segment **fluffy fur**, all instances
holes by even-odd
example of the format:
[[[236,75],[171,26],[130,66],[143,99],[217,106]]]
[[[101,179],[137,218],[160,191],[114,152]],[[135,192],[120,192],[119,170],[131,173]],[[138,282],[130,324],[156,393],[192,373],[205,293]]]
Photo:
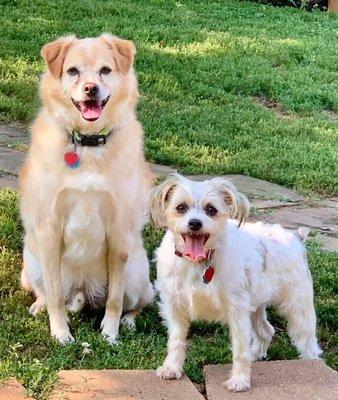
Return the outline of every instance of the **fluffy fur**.
[[[153,289],[149,279],[149,266],[141,235],[141,231],[146,220],[147,196],[151,186],[152,176],[144,159],[143,150],[143,132],[134,112],[138,96],[137,82],[133,67],[135,48],[132,42],[106,34],[98,38],[78,39],[72,36],[59,39],[44,46],[41,53],[48,67],[41,81],[40,90],[43,106],[31,129],[31,143],[29,153],[20,175],[21,199],[21,214],[25,229],[24,266],[22,273],[22,285],[36,294],[36,300],[29,310],[33,316],[47,305],[51,333],[61,344],[74,340],[69,329],[65,306],[72,311],[79,311],[86,301],[94,306],[107,306],[101,326],[103,335],[113,344],[116,340],[122,311],[132,311],[125,318],[126,323],[133,324],[135,316],[152,299]],[[107,140],[106,145],[98,147],[77,147],[80,158],[80,168],[71,169],[65,165],[64,155],[70,142],[70,132],[74,129],[88,135],[99,132],[104,128],[112,129],[113,133]],[[95,98],[102,112],[96,120],[86,120],[76,105],[89,99],[84,89],[87,83],[98,85],[98,92]]]
[[[239,226],[239,222],[231,217],[241,220],[247,217],[249,209],[247,200],[228,181],[218,178],[201,182],[193,182],[179,176],[173,176],[151,192],[150,210],[154,221],[168,229],[157,252],[157,279],[156,286],[160,295],[160,310],[168,328],[168,354],[163,364],[157,371],[157,375],[164,379],[180,379],[185,356],[187,331],[192,320],[218,321],[229,325],[233,358],[233,368],[226,386],[232,391],[242,391],[250,388],[251,362],[265,356],[274,331],[266,316],[266,307],[273,304],[287,318],[289,335],[304,359],[317,359],[321,353],[316,337],[316,319],[313,301],[313,288],[303,240],[308,236],[305,228],[296,234],[279,226],[260,223],[249,223]],[[214,249],[211,262],[215,269],[214,277],[207,285],[203,281],[204,263],[196,263],[184,254],[186,245],[184,239],[188,235],[198,235],[206,236],[205,249]],[[199,231],[190,231],[189,221],[197,219],[203,224]],[[217,212],[214,216],[207,215],[213,207]],[[175,254],[176,249],[183,257]]]

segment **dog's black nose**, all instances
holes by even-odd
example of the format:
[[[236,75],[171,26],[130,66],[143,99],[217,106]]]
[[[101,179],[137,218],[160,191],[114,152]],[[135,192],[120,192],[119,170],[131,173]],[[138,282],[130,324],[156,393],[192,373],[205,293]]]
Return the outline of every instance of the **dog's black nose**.
[[[190,219],[188,222],[188,226],[191,230],[196,231],[200,230],[202,227],[203,226],[202,221],[201,221],[198,219]]]
[[[99,86],[97,84],[90,82],[88,82],[83,85],[83,92],[88,95],[90,96],[94,96],[94,95],[98,94],[99,90]]]

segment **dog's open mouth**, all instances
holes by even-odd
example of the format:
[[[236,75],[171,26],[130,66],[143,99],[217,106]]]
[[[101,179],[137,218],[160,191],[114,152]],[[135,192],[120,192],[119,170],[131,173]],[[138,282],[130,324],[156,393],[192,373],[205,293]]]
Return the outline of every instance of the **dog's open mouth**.
[[[206,243],[210,236],[209,234],[188,233],[184,233],[182,236],[184,243],[183,256],[190,259],[194,262],[200,263],[205,261],[207,257],[207,251],[204,247]]]
[[[76,108],[80,111],[83,118],[88,121],[95,121],[100,118],[102,112],[109,99],[110,95],[107,98],[102,101],[93,99],[89,100],[81,101],[75,101],[73,98],[71,99]]]

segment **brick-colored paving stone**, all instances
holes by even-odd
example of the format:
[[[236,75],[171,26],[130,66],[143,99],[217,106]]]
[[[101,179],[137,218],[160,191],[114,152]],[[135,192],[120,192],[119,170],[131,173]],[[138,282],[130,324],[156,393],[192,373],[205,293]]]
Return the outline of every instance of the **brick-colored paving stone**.
[[[236,393],[231,392],[221,384],[228,379],[231,365],[210,365],[204,367],[204,372],[207,396],[208,400],[338,400],[338,374],[319,360],[293,360],[289,361],[281,361],[259,362],[254,363],[252,373],[251,391]]]
[[[135,370],[131,371],[115,370],[72,370],[70,371],[62,371],[58,374],[60,379],[53,392],[50,400],[82,400],[86,399],[95,400],[108,400],[112,399],[117,400],[204,400],[204,398],[198,391],[188,378],[184,377],[178,381],[164,381],[156,377],[154,371],[147,371]]]
[[[0,384],[0,400],[34,400],[30,397],[26,397],[26,392],[23,386],[14,378],[11,378],[4,382],[5,383]]]

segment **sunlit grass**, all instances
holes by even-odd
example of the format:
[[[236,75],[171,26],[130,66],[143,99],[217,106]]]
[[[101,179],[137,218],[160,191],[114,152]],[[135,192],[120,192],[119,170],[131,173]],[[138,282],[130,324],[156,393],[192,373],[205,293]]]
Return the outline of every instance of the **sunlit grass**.
[[[337,192],[337,151],[338,145],[337,122],[333,117],[338,111],[336,30],[338,26],[336,17],[327,13],[308,12],[287,8],[280,8],[231,0],[225,2],[185,1],[114,1],[86,0],[75,4],[70,0],[63,0],[56,3],[38,1],[20,0],[13,2],[5,0],[0,4],[0,120],[28,123],[38,110],[37,89],[38,77],[44,66],[39,54],[43,44],[61,35],[75,33],[81,37],[97,35],[106,30],[133,40],[137,47],[136,69],[140,83],[141,99],[139,114],[146,136],[146,153],[149,160],[161,163],[169,163],[186,172],[242,173],[294,187],[302,191],[332,194]],[[260,98],[274,101],[283,114],[256,102]]]

